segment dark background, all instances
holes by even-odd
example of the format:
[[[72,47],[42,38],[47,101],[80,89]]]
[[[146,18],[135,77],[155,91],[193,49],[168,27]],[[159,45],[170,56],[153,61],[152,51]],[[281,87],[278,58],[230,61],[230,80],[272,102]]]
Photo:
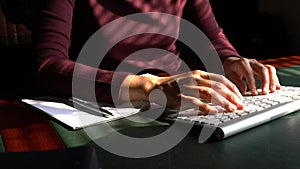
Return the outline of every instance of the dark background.
[[[282,19],[279,15],[261,12],[259,9],[259,0],[211,0],[212,7],[219,25],[222,27],[224,32],[233,45],[242,56],[259,59],[274,58],[284,56],[295,55],[296,53],[291,44],[291,40]],[[34,92],[34,78],[30,75],[34,74],[33,63],[31,59],[30,44],[18,44],[0,45],[0,76],[1,80],[0,85],[0,97],[9,98],[27,97],[35,94]],[[36,0],[0,0],[0,6],[6,15],[9,22],[16,23],[24,23],[30,30],[30,19],[34,10]],[[16,18],[11,16],[10,14],[21,16]],[[23,6],[28,8],[31,10],[24,10]]]
[[[291,44],[291,40],[283,24],[282,20],[280,16],[259,11],[259,0],[211,0],[212,7],[219,25],[222,27],[225,34],[230,41],[242,56],[260,59],[270,58],[274,58],[282,56],[288,56],[293,54],[293,49]]]

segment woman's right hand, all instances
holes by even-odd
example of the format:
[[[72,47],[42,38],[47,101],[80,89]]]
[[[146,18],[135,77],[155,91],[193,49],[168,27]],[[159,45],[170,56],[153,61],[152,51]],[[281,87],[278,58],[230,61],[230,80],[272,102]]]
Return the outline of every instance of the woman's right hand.
[[[198,70],[167,77],[147,76],[130,75],[126,78],[121,87],[120,99],[124,101],[141,101],[139,100],[149,101],[151,95],[153,101],[159,104],[164,103],[166,98],[166,106],[171,108],[188,107],[199,107],[199,110],[205,114],[214,113],[219,112],[205,102],[210,102],[215,105],[219,105],[225,109],[225,111],[231,112],[239,109],[243,109],[244,106],[241,100],[242,96],[236,86],[226,78],[221,75],[206,72]],[[160,92],[154,92],[157,88]],[[163,91],[164,97],[160,96]]]

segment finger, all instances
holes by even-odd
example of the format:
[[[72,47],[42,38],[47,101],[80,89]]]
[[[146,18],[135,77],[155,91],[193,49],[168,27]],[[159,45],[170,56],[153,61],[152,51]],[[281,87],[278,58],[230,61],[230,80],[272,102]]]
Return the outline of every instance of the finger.
[[[222,107],[227,111],[232,112],[236,110],[237,108],[238,107],[224,97],[222,95],[211,88],[203,87],[199,87],[199,91],[200,95],[201,96],[205,99],[214,104],[219,105]],[[230,94],[226,95],[229,96],[229,95]]]
[[[201,98],[207,100],[207,101],[217,105],[219,105],[225,109],[226,111],[231,112],[235,111],[238,107],[241,108],[241,106],[240,105],[235,105],[236,103],[230,101],[224,97],[222,95],[211,88],[202,86],[200,87],[196,87],[199,92],[200,99]],[[230,96],[233,94],[231,92],[231,95],[229,94],[226,96]],[[194,86],[190,88],[193,88],[194,90],[195,86]]]
[[[203,102],[198,98],[192,97],[193,96],[189,96],[182,94],[180,94],[180,96],[183,102],[185,102],[189,104],[192,104],[193,108],[195,106],[197,106],[200,112],[199,114],[207,115],[208,114],[214,114],[218,113],[218,110]]]
[[[194,94],[195,97],[199,97],[211,102],[213,98],[212,97],[214,96],[211,96],[210,92],[215,92],[222,96],[222,97],[226,99],[233,104],[239,109],[243,109],[244,107],[244,105],[240,97],[233,92],[229,89],[223,84],[222,83],[213,81],[206,80],[204,81],[208,81],[204,84],[209,84],[207,83],[211,84],[207,86],[196,86],[184,85],[186,91],[192,91],[190,95],[193,95],[194,92]],[[195,95],[197,92],[195,90],[199,91],[199,96],[197,96]],[[220,102],[216,101],[216,103],[220,104],[221,103],[222,105],[222,102]]]
[[[264,65],[260,63],[255,60],[250,60],[250,64],[252,68],[256,75],[260,78],[261,84],[262,93],[264,94],[268,94],[269,93],[269,89],[270,85],[269,84],[269,74],[268,70]]]
[[[264,66],[268,69],[270,82],[269,87],[269,88],[271,92],[275,92],[275,90],[279,90],[281,87],[280,82],[279,84],[279,80],[277,76],[275,67],[274,67],[270,65],[266,65]]]
[[[241,70],[241,73],[246,80],[248,84],[250,91],[252,95],[255,95],[259,94],[257,92],[255,78],[251,67],[249,62],[245,61],[244,60],[244,65]],[[256,62],[258,61],[254,60],[251,62],[256,61]]]
[[[244,105],[242,101],[243,97],[238,95],[235,94],[237,93],[231,92],[233,91],[225,87],[222,83],[216,82],[215,81],[212,87],[212,88],[222,96],[232,103],[239,109],[243,109],[244,107]],[[237,91],[238,89],[234,86]]]
[[[245,94],[246,93],[247,87],[244,81],[236,75],[234,75],[230,80],[235,84],[242,94]]]
[[[241,99],[243,98],[243,97],[239,90],[235,85],[234,83],[233,83],[225,77],[221,75],[212,73],[204,72],[205,73],[201,74],[201,77],[197,79],[196,80],[200,82],[199,86],[203,85],[207,87],[212,87],[211,83],[205,84],[208,82],[213,82],[213,83],[217,84],[220,83],[226,85],[223,87],[225,87],[231,91]],[[217,83],[214,82],[219,82]]]

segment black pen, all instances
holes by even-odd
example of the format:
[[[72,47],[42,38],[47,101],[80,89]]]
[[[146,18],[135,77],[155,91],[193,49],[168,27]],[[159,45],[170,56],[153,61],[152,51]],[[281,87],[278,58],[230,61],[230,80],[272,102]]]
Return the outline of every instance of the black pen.
[[[99,113],[100,110],[100,113],[104,113],[103,116],[104,114],[106,118],[106,115],[114,116],[111,112],[105,109],[100,107],[97,105],[95,105],[87,101],[81,99],[75,98],[74,97],[69,99],[74,104],[75,104],[79,106],[81,106],[85,108]]]

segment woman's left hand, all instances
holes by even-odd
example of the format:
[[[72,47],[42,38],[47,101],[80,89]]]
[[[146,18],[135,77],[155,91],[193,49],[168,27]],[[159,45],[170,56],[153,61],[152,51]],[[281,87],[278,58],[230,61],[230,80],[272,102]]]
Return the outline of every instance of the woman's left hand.
[[[228,57],[224,62],[223,64],[226,77],[230,80],[238,87],[242,94],[244,94],[247,90],[247,86],[243,80],[244,79],[245,79],[252,94],[253,95],[257,95],[257,86],[255,81],[258,77],[260,79],[262,92],[263,94],[267,94],[270,92],[274,92],[275,90],[279,90],[281,87],[279,81],[279,80],[276,74],[276,70],[273,66],[269,65],[265,65],[258,62],[257,60],[240,57]]]

